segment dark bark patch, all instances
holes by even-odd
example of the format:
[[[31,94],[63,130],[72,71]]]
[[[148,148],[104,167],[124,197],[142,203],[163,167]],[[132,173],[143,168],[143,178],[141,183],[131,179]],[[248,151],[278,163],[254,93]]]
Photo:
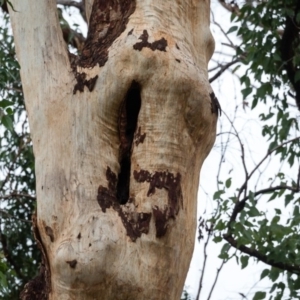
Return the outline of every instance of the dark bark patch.
[[[88,80],[86,78],[86,73],[82,72],[82,73],[77,72],[78,58],[76,55],[69,53],[69,58],[71,66],[71,68],[74,74],[76,80],[76,84],[74,86],[73,90],[73,94],[76,94],[77,91],[82,92],[84,91],[84,86],[86,86],[90,92],[92,92],[95,86],[98,76],[96,76]]]
[[[70,267],[74,269],[75,269],[77,264],[77,260],[75,259],[71,261],[66,261],[67,265],[68,263]]]
[[[88,80],[86,78],[86,74],[77,72],[77,66],[84,68],[93,68],[96,64],[103,67],[108,59],[108,49],[126,28],[130,15],[134,12],[136,5],[135,0],[126,0],[122,1],[110,0],[95,0],[93,4],[89,25],[88,34],[80,56],[77,56],[73,54],[69,54],[70,64],[76,79],[76,83],[73,90],[73,95],[78,91],[83,93],[85,85],[91,93],[95,86],[98,76],[96,76]],[[132,34],[133,29],[131,31]]]
[[[181,63],[181,60],[179,59],[174,59],[179,63]]]
[[[108,188],[104,187],[100,185],[98,189],[98,193],[97,200],[104,214],[108,208],[113,208],[118,214],[121,219],[124,226],[127,234],[133,242],[143,234],[141,233],[147,234],[149,231],[149,226],[151,218],[151,213],[138,213],[133,211],[127,211],[126,207],[120,204],[117,197],[116,178],[116,173],[115,175],[108,166],[106,173],[106,177],[108,182]],[[130,198],[130,202],[134,202],[134,199]]]
[[[149,182],[149,188],[147,194],[148,197],[155,193],[156,188],[168,190],[168,205],[162,209],[156,206],[152,210],[155,219],[156,233],[156,237],[161,237],[165,235],[167,231],[168,225],[170,219],[175,219],[182,204],[181,176],[178,172],[175,177],[171,172],[155,172],[152,174],[146,170],[138,171],[134,171],[134,177],[137,182]],[[97,200],[103,212],[106,212],[106,209],[111,208],[118,212],[118,213],[126,230],[128,236],[134,241],[142,235],[142,233],[147,234],[149,231],[149,227],[152,214],[150,213],[138,213],[134,211],[130,211],[118,201],[116,187],[116,176],[108,166],[106,173],[106,177],[108,182],[108,188],[99,185]],[[130,198],[130,203],[134,203],[134,199]]]
[[[54,242],[54,236],[52,228],[48,226],[45,226],[45,231],[47,236],[49,236],[51,242]]]
[[[118,212],[124,226],[126,230],[127,234],[131,239],[133,242],[143,234],[141,233],[148,234],[149,230],[149,226],[151,218],[151,213],[142,213],[128,212],[124,211],[121,209],[119,209]]]
[[[163,210],[161,210],[156,206],[152,209],[155,221],[156,233],[156,237],[161,238],[159,237],[163,237],[166,234],[167,230],[168,217],[167,213],[167,209]]]
[[[111,170],[108,166],[106,172],[106,177],[108,184],[108,188],[104,187],[101,185],[99,186],[98,191],[97,200],[103,212],[105,213],[107,209],[117,204],[116,192],[117,178],[116,174],[113,172]]]
[[[147,31],[148,30],[143,30],[143,34],[138,38],[142,41],[140,42],[139,42],[134,45],[133,46],[134,49],[140,51],[145,47],[150,49],[153,51],[157,50],[160,51],[166,52],[166,48],[168,45],[167,40],[164,38],[160,38],[162,39],[152,42],[154,43],[149,43],[148,41],[149,35]]]
[[[126,28],[130,15],[134,12],[136,5],[135,0],[125,0],[121,1],[111,0],[95,0],[93,4],[89,25],[88,36],[78,63],[81,67],[92,68],[98,63],[100,67],[104,65],[108,59],[108,49],[112,44],[121,34]]]
[[[162,237],[166,233],[169,219],[175,219],[179,211],[180,206],[182,207],[183,203],[182,202],[181,176],[178,172],[175,177],[173,173],[165,172],[155,172],[152,174],[146,170],[140,170],[139,172],[135,170],[133,174],[136,181],[141,183],[145,182],[149,182],[149,188],[147,194],[148,197],[155,193],[156,188],[161,189],[167,190],[168,194],[168,205],[163,209],[156,207],[153,208],[153,214],[155,219],[156,231],[156,237]]]
[[[42,253],[42,259],[40,268],[39,273],[36,277],[28,282],[25,286],[23,290],[20,295],[20,300],[47,300],[48,296],[51,291],[51,277],[48,259],[45,248],[42,243],[41,237],[37,225],[37,221],[36,214],[33,214],[32,221],[34,237],[37,243],[38,247]]]
[[[134,29],[133,28],[128,32],[128,36],[132,34]]]
[[[77,240],[78,238],[80,241],[81,237],[81,233],[80,232],[77,236]]]
[[[221,110],[222,112],[220,104],[217,98],[214,93],[215,92],[213,92],[209,94],[211,99],[211,111],[212,113],[218,115],[216,116],[220,115],[221,117]]]
[[[142,134],[141,133],[141,127],[139,127],[134,137],[134,142],[137,147],[139,144],[144,142],[146,135],[146,133]]]
[[[106,176],[108,183],[108,187],[110,191],[114,191],[116,187],[117,183],[117,177],[115,173],[111,171],[112,170],[108,167],[107,166]]]
[[[180,50],[180,49],[177,43],[175,45],[178,50]]]
[[[88,80],[86,80],[86,73],[81,73],[75,72],[75,77],[77,81],[77,82],[74,87],[73,92],[73,94],[76,94],[77,91],[82,92],[84,91],[84,86],[86,86],[90,92],[92,92],[95,86],[98,76],[98,75]]]

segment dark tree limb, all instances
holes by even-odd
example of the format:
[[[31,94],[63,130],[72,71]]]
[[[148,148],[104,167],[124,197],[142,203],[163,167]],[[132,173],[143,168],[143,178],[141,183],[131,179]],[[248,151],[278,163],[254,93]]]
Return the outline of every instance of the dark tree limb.
[[[4,2],[1,6],[2,11],[6,13],[8,13],[8,9],[7,2]]]
[[[241,187],[238,194],[236,203],[232,212],[230,216],[230,219],[227,225],[228,231],[223,237],[231,246],[250,256],[254,257],[263,262],[271,266],[284,270],[297,274],[300,274],[300,266],[298,265],[280,262],[276,261],[265,254],[251,247],[247,247],[246,245],[239,244],[232,234],[232,227],[234,227],[234,223],[239,213],[244,209],[246,202],[250,199],[250,195],[244,196],[244,199],[239,199],[242,193],[246,188],[248,182],[252,176],[258,169],[265,160],[273,153],[285,145],[296,141],[300,139],[300,137],[296,137],[281,144],[267,151],[266,155],[262,159],[254,168],[248,175],[246,172],[246,179],[244,183]],[[252,194],[254,198],[255,197],[272,192],[283,190],[288,190],[292,192],[292,193],[296,193],[300,191],[300,169],[299,169],[297,181],[295,185],[291,186],[283,185],[273,186],[263,189],[257,191]]]
[[[239,58],[236,59],[228,63],[221,66],[220,65],[220,70],[213,76],[209,79],[210,84],[211,83],[223,74],[224,72],[225,71],[231,66],[241,61],[240,60]]]
[[[6,195],[0,196],[0,199],[4,199],[19,198],[25,198],[36,201],[36,197],[29,194],[14,192],[11,193]]]
[[[261,160],[250,173],[248,173],[245,168],[246,179],[242,186],[240,187],[235,206],[232,213],[230,217],[230,220],[228,225],[229,227],[231,223],[235,221],[238,214],[244,209],[246,201],[249,199],[249,196],[246,196],[246,193],[248,182],[252,176],[258,169],[267,158],[273,153],[285,145],[296,141],[300,139],[300,137],[297,137],[290,140],[286,141],[272,149],[267,151],[266,155]],[[282,189],[280,185],[276,187],[270,187],[264,190],[257,191],[254,195],[257,196],[261,194],[270,192],[276,190]],[[291,190],[295,192],[299,192],[299,187],[298,182],[296,187],[285,187],[285,189]],[[240,197],[243,192],[244,190],[244,198],[240,200]],[[244,157],[242,154],[242,160],[244,164]],[[298,181],[300,180],[299,177],[300,174],[298,174]],[[243,150],[242,153],[243,155]]]
[[[68,45],[70,45],[76,49],[80,52],[82,51],[86,38],[80,33],[74,30],[70,27],[68,26],[64,26],[62,29],[63,37],[65,41]]]
[[[288,264],[280,262],[277,262],[269,258],[267,255],[263,254],[255,249],[254,248],[250,248],[244,245],[238,245],[238,242],[229,234],[224,234],[223,237],[231,246],[252,257],[254,257],[263,262],[273,267],[274,267],[291,272],[291,273],[300,274],[300,266],[298,265]]]
[[[285,26],[282,37],[280,48],[281,52],[281,56],[284,63],[284,67],[287,73],[288,78],[292,85],[295,91],[295,98],[298,109],[300,110],[300,83],[299,79],[296,83],[295,76],[297,71],[300,72],[299,66],[295,66],[293,60],[295,54],[295,50],[299,47],[300,43],[300,39],[299,35],[300,31],[300,25],[295,18],[300,11],[300,1],[298,1],[293,17],[287,16],[286,19]]]

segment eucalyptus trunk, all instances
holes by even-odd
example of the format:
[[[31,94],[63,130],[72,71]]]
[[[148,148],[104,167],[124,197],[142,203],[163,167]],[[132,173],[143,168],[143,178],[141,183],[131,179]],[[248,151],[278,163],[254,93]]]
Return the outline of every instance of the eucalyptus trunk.
[[[90,0],[85,3],[89,26],[88,37],[80,56],[70,55],[63,39],[58,19],[55,0],[11,0],[14,10],[10,10],[17,55],[21,68],[21,74],[35,157],[37,216],[34,220],[35,235],[43,253],[43,263],[39,276],[27,284],[22,294],[23,299],[120,299],[171,300],[180,298],[193,251],[196,226],[197,193],[200,169],[214,142],[219,105],[208,82],[207,65],[214,48],[214,42],[209,28],[210,0]]]

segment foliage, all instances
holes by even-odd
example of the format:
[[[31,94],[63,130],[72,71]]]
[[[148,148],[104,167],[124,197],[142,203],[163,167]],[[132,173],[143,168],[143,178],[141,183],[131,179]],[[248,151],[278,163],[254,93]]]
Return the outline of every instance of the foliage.
[[[223,4],[232,14],[231,18],[233,25],[227,32],[227,36],[235,32],[241,40],[240,44],[234,46],[236,54],[233,60],[241,63],[233,72],[240,67],[247,71],[239,77],[243,88],[241,92],[245,103],[251,99],[251,110],[261,110],[260,117],[262,129],[262,136],[269,142],[269,148],[265,156],[256,161],[251,169],[247,160],[243,140],[231,121],[231,133],[238,139],[245,179],[240,185],[240,178],[229,177],[225,178],[219,178],[219,187],[213,197],[218,203],[214,217],[210,220],[214,225],[215,243],[226,240],[219,257],[225,261],[234,256],[241,265],[241,268],[246,268],[250,257],[267,264],[267,268],[261,273],[261,278],[267,277],[273,283],[268,294],[262,291],[257,292],[252,299],[282,299],[285,291],[289,300],[299,298],[300,278],[299,227],[300,215],[299,202],[300,180],[299,167],[300,143],[298,121],[300,101],[300,2],[296,0],[281,1],[275,0],[267,1],[248,1],[241,3],[233,1]],[[255,181],[264,167],[266,172],[268,162],[278,161],[278,170],[262,188]],[[261,204],[264,200],[269,207],[267,211],[262,210]],[[268,167],[275,167],[271,162]]]
[[[0,31],[0,115],[1,120],[0,131],[0,167],[1,179],[0,184],[1,188],[0,211],[1,216],[0,233],[0,299],[17,299],[21,288],[27,281],[35,275],[39,258],[39,253],[33,240],[31,229],[31,215],[34,210],[35,202],[34,193],[35,189],[34,166],[33,152],[29,133],[22,92],[22,88],[19,73],[19,66],[16,60],[13,42],[7,14],[3,13]],[[4,256],[6,260],[2,259]]]
[[[182,296],[181,295],[181,300],[191,300],[191,298],[187,292],[187,291],[184,290]]]

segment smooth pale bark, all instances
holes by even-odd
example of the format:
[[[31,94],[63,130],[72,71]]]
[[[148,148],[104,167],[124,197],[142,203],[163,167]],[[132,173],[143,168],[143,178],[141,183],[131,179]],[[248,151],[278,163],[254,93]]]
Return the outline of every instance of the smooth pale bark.
[[[106,12],[109,21],[99,27],[96,35],[105,42],[111,26],[129,17],[117,36],[108,47],[108,57],[97,64],[90,61],[91,51],[87,47],[84,60],[72,69],[57,18],[55,0],[12,0],[16,12],[11,11],[11,16],[17,54],[21,67],[21,76],[32,136],[35,158],[37,205],[37,225],[49,270],[49,299],[164,299],[179,299],[193,251],[196,225],[197,194],[200,169],[214,142],[218,108],[207,79],[207,64],[213,52],[214,44],[209,27],[209,0],[141,0],[133,1],[126,15],[122,9],[131,1],[97,1],[91,12],[101,17],[100,8]],[[126,184],[118,190],[122,177],[118,177],[127,154],[130,164],[130,176],[129,201],[125,204],[119,204],[120,199],[117,190],[126,191]],[[139,102],[139,92],[141,101],[137,120],[133,142],[126,134],[131,119],[130,111],[126,111],[126,103]],[[87,7],[92,2],[86,0]]]

